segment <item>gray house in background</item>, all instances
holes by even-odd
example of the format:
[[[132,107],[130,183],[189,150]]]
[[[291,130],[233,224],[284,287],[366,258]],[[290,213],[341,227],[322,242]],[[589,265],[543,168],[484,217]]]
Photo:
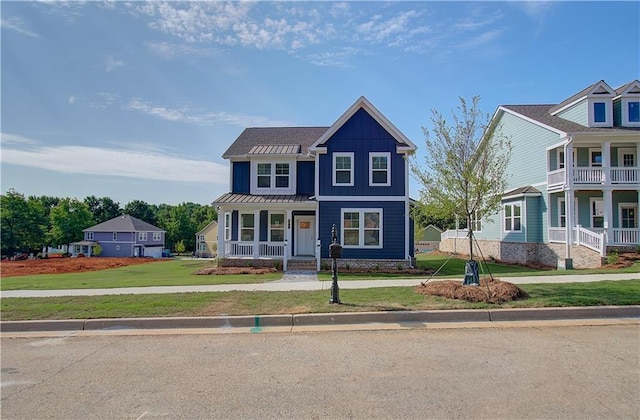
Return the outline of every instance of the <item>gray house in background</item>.
[[[70,244],[70,251],[74,257],[80,254],[92,257],[94,245],[100,245],[101,249],[100,257],[144,257],[161,258],[164,247],[166,231],[129,215],[123,215],[83,230],[84,234],[84,240]]]

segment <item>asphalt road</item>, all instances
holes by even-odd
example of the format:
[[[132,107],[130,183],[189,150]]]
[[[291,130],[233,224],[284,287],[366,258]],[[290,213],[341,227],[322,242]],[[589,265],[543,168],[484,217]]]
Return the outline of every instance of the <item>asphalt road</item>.
[[[549,326],[510,328],[490,328],[249,334],[109,335],[24,338],[1,338],[1,419],[86,419],[221,418],[238,419],[281,418],[310,419],[330,418],[403,419],[447,418],[536,419],[638,419],[640,411],[640,331],[637,324],[598,326]]]

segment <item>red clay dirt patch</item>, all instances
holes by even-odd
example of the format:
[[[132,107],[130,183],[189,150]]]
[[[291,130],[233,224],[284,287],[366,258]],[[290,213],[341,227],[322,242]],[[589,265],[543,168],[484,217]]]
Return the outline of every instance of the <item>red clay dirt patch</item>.
[[[2,261],[0,264],[0,277],[11,277],[44,274],[56,274],[95,271],[132,265],[142,264],[163,261],[162,259],[140,258],[132,258],[90,257],[92,258],[61,258],[41,259],[18,261]]]
[[[515,285],[511,283],[501,281],[497,279],[481,279],[479,286],[462,285],[460,281],[433,281],[416,287],[416,292],[420,294],[438,296],[450,299],[464,300],[470,302],[502,303],[508,301],[520,299],[527,297],[526,292]]]
[[[195,275],[239,275],[243,274],[250,275],[257,275],[277,272],[276,268],[270,268],[262,267],[264,268],[250,267],[208,267],[194,272]]]
[[[618,261],[613,264],[607,264],[603,266],[603,268],[614,269],[631,267],[636,261],[640,261],[640,254],[636,253],[621,253],[618,257]]]

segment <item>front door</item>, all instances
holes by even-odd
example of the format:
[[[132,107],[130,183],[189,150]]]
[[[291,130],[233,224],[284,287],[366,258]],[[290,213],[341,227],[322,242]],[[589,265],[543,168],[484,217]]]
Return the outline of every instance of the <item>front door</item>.
[[[295,256],[313,256],[314,254],[315,218],[312,216],[300,216],[296,217],[295,232]]]

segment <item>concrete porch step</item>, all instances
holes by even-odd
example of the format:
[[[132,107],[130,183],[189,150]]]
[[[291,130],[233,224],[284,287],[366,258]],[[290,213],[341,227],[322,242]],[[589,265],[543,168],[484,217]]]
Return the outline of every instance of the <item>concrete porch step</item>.
[[[289,260],[287,263],[287,271],[316,271],[316,260]]]

